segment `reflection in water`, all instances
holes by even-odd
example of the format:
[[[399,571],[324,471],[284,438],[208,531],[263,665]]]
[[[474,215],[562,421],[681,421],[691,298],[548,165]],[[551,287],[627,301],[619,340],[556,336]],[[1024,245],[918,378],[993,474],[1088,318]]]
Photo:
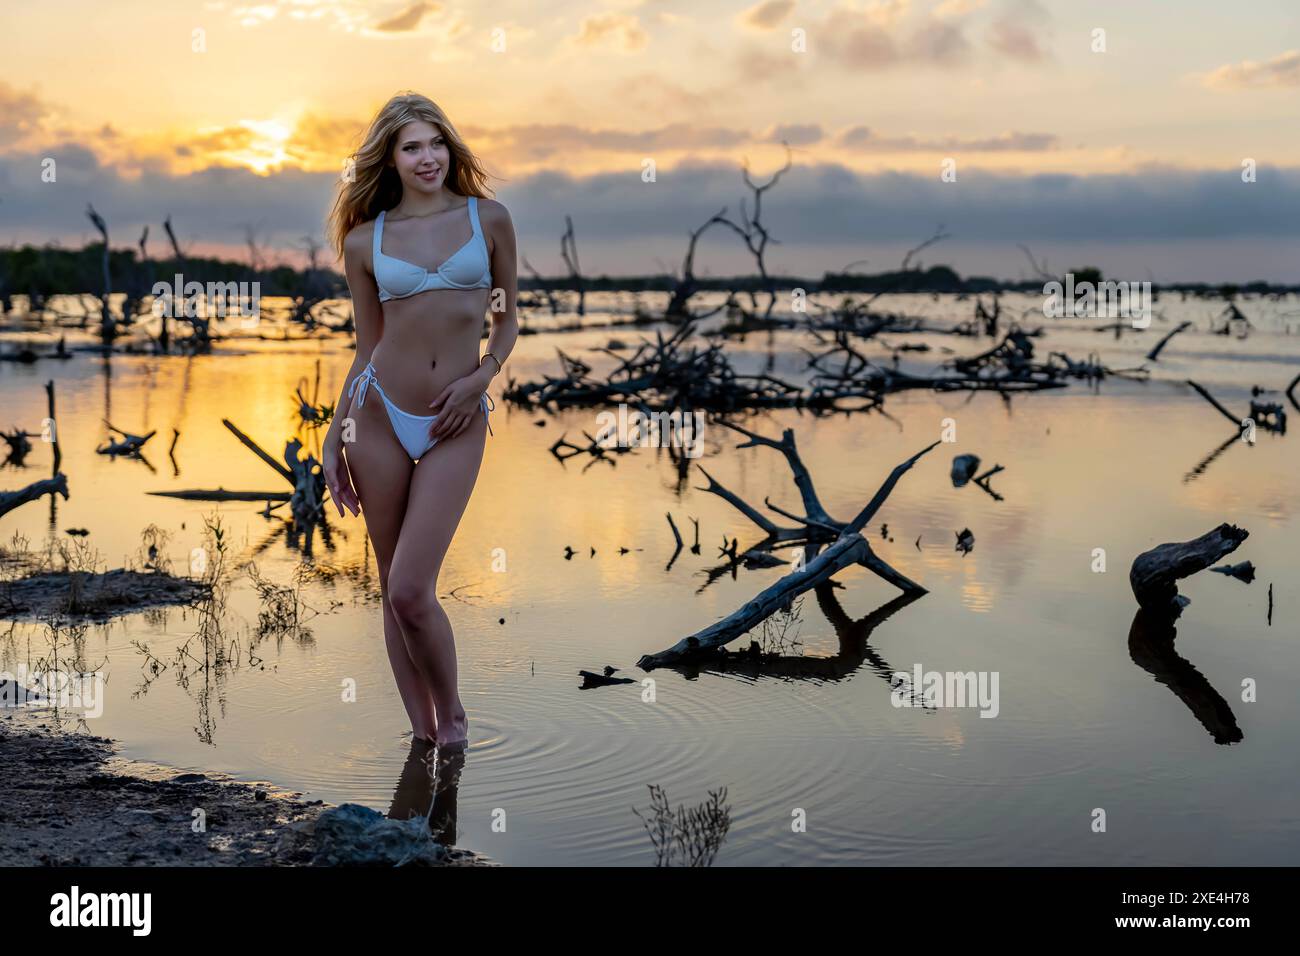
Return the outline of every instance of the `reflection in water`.
[[[441,845],[455,846],[457,834],[457,795],[466,753],[463,748],[444,754],[432,742],[416,737],[413,741],[395,790],[387,815],[389,819],[404,820],[419,816],[427,817],[432,838]]]
[[[1158,682],[1165,684],[1183,701],[1218,744],[1229,744],[1241,741],[1244,737],[1227,702],[1195,667],[1176,652],[1173,645],[1177,633],[1172,619],[1140,609],[1131,624],[1128,643],[1131,658],[1140,667],[1153,675]]]
[[[834,682],[848,678],[865,665],[892,687],[895,669],[869,645],[869,640],[875,629],[905,607],[925,596],[925,592],[904,593],[857,620],[850,618],[834,591],[844,585],[828,580],[814,587],[818,604],[839,639],[838,653],[825,657],[763,652],[755,641],[751,643],[750,650],[720,655],[704,666],[699,661],[664,665],[692,680],[704,673],[723,673],[757,679],[764,677]],[[914,706],[933,712],[935,708],[917,699],[913,701]]]
[[[1194,480],[1203,474],[1210,465],[1221,456],[1224,452],[1241,438],[1239,434],[1233,433],[1220,445],[1206,456],[1203,460],[1184,476],[1183,480],[1185,483]]]
[[[557,463],[549,449],[562,434],[597,433],[586,409],[537,416],[508,405],[444,576],[464,628],[462,680],[492,738],[464,777],[392,747],[388,730],[402,717],[379,632],[379,581],[364,522],[325,515],[312,540],[282,506],[149,495],[149,491],[294,489],[221,423],[227,417],[281,465],[287,439],[313,450],[316,436],[303,422],[318,357],[323,394],[335,393],[353,356],[342,342],[239,341],[201,359],[117,355],[110,361],[0,368],[0,404],[30,433],[49,412],[43,382],[56,379],[59,445],[39,443],[0,483],[8,491],[62,470],[71,492],[5,514],[0,545],[19,533],[43,545],[79,528],[114,565],[137,550],[146,524],[173,535],[165,551],[183,569],[204,540],[206,516],[221,515],[233,572],[254,560],[259,574],[319,609],[313,642],[264,638],[258,629],[265,608],[250,574],[235,573],[219,630],[193,606],[131,613],[85,635],[86,667],[106,662],[106,710],[83,729],[121,740],[130,757],[269,781],[328,801],[431,817],[430,830],[515,865],[647,863],[644,835],[627,806],[643,804],[650,778],[690,807],[722,783],[745,805],[720,864],[950,863],[955,854],[978,864],[1282,864],[1295,858],[1300,834],[1290,802],[1298,774],[1286,748],[1300,719],[1300,696],[1276,694],[1267,709],[1252,711],[1252,747],[1212,748],[1178,713],[1178,742],[1154,749],[1132,726],[1152,728],[1172,706],[1161,691],[1139,692],[1117,716],[1114,694],[1135,665],[1087,643],[1097,631],[1117,635],[1135,612],[1125,580],[1087,571],[1093,548],[1128,554],[1226,520],[1257,527],[1249,556],[1280,597],[1294,589],[1300,446],[1292,435],[1228,453],[1240,436],[1180,383],[1189,376],[1243,407],[1251,384],[1294,379],[1300,348],[1292,328],[1235,343],[1188,331],[1160,359],[1169,379],[1026,397],[913,393],[892,398],[887,417],[765,413],[754,429],[796,429],[801,452],[830,511],[860,504],[882,462],[901,461],[944,417],[960,418],[963,446],[1007,467],[994,478],[1006,500],[950,485],[946,460],[918,468],[890,497],[889,538],[871,543],[932,592],[924,602],[903,595],[869,615],[866,591],[829,584],[804,605],[821,659],[760,642],[772,655],[733,654],[644,707],[635,693],[575,693],[574,672],[593,663],[627,667],[640,651],[742,605],[772,573],[743,563],[755,525],[683,472],[672,448],[632,450],[613,466]],[[1001,672],[1018,705],[990,721],[956,710],[911,722],[885,702],[892,668],[907,669],[919,657]],[[1281,597],[1269,632],[1265,594],[1206,576],[1195,627],[1239,636],[1232,668],[1300,682],[1300,657],[1279,631],[1289,620]],[[1175,650],[1172,628],[1133,627],[1131,659],[1176,692],[1216,739],[1242,739],[1226,704]],[[802,513],[783,458],[734,453],[731,430],[711,421],[701,464],[741,498]],[[1080,850],[1072,805],[1081,785],[1105,791],[1147,822],[1140,840]],[[805,334],[783,332],[727,342],[744,373],[803,374]],[[1117,367],[1136,365],[1151,343],[1137,334],[1104,343],[1089,324],[1052,324],[1052,343]],[[38,624],[0,625],[0,665],[30,664],[47,643]],[[555,336],[522,336],[512,360],[522,380],[553,372]],[[107,420],[133,434],[157,433],[143,449],[154,465],[96,454]],[[526,803],[534,824],[495,841],[487,823],[503,799]],[[887,305],[940,324],[961,305],[914,295]],[[565,352],[606,360],[609,330],[565,332]],[[788,834],[792,787],[819,807],[820,827]],[[915,371],[954,344],[950,336],[916,334],[929,351],[902,354]],[[968,526],[981,547],[963,558],[947,535]],[[1203,319],[1195,302],[1169,304],[1171,320]],[[491,573],[494,548],[510,546],[509,572]],[[1235,787],[1221,760],[1252,776],[1256,787]],[[356,702],[340,703],[340,680],[356,680]],[[676,541],[663,515],[672,513],[684,545],[670,564]],[[1257,307],[1293,314],[1300,299]],[[524,494],[518,476],[545,466]],[[1222,453],[1183,480],[1216,445]],[[60,662],[76,656],[61,633]]]

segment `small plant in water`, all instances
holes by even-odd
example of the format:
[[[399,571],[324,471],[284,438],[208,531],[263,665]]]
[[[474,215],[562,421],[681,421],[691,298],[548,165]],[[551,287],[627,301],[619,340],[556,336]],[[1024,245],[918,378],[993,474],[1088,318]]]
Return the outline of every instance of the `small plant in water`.
[[[262,576],[255,563],[250,561],[244,566],[260,598],[260,606],[257,632],[259,637],[289,635],[299,639],[309,638],[312,632],[303,626],[309,610],[314,617],[316,612],[301,600],[301,582],[297,573],[292,587],[283,587]]]
[[[171,536],[168,532],[152,523],[141,531],[141,543],[136,556],[141,569],[166,574],[171,572],[171,561],[167,551]]]
[[[648,784],[651,794],[650,820],[633,807],[633,812],[641,819],[655,850],[657,866],[681,866],[706,867],[712,865],[730,827],[730,808],[726,801],[726,788],[709,792],[709,800],[689,810],[683,805],[674,812],[662,787]]]
[[[802,621],[802,606],[804,598],[800,596],[789,605],[776,611],[762,622],[762,634],[759,641],[761,653],[785,655],[796,653],[803,646],[798,637]],[[794,632],[790,633],[792,627]]]

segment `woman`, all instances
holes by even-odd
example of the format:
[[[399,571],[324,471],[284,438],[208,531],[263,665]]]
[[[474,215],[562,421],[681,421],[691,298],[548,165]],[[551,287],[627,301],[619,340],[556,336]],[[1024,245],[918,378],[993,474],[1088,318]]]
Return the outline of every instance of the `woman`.
[[[340,515],[363,511],[380,572],[386,648],[415,737],[448,753],[468,744],[468,720],[459,696],[453,630],[435,592],[442,562],[474,486],[489,430],[487,388],[513,349],[518,333],[516,313],[516,241],[506,207],[484,195],[486,174],[440,108],[424,96],[403,93],[390,100],[375,117],[355,158],[355,171],[342,182],[330,217],[329,234],[342,259],[354,307],[357,349],[322,449],[325,479]],[[492,325],[484,356],[479,355],[484,313],[491,304]]]

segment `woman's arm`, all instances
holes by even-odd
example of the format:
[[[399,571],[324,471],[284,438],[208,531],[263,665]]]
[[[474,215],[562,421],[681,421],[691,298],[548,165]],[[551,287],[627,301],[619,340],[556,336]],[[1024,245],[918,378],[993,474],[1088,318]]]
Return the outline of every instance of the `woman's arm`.
[[[373,223],[368,228],[361,226],[353,229],[345,239],[344,248],[345,275],[352,300],[356,341],[356,354],[343,383],[335,408],[335,412],[325,439],[325,447],[337,449],[341,446],[344,413],[347,409],[347,388],[370,360],[373,351],[382,335],[383,322],[377,287],[371,271],[369,256]]]
[[[506,207],[496,200],[479,200],[480,219],[485,234],[492,242],[491,267],[493,286],[489,299],[489,307],[492,323],[487,342],[487,349],[497,361],[485,354],[481,359],[479,368],[474,374],[484,392],[515,346],[519,331],[516,308],[517,290],[517,247],[513,223]]]

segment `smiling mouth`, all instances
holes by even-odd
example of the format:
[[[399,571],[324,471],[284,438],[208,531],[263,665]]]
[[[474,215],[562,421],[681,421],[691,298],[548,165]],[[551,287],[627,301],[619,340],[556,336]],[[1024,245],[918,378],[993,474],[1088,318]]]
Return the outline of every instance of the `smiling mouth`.
[[[440,168],[427,172],[417,173],[418,176],[423,179],[430,180],[434,179],[441,172]]]

